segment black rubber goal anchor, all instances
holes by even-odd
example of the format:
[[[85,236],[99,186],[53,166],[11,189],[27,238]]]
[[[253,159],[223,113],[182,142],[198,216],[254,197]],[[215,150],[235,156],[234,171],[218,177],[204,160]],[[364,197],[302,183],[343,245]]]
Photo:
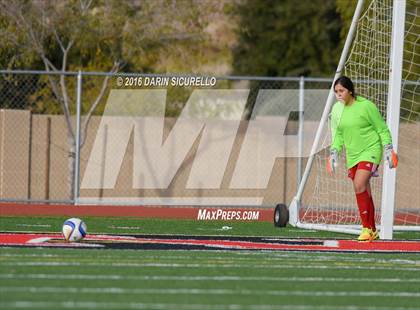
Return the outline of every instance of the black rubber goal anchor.
[[[274,215],[274,225],[277,227],[285,227],[287,224],[289,220],[289,212],[287,206],[284,204],[277,204],[275,208]]]

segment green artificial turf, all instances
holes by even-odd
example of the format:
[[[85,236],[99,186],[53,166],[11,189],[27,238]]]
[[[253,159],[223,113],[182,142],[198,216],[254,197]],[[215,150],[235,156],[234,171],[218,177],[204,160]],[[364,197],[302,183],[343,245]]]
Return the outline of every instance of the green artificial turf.
[[[325,238],[348,239],[355,239],[354,235],[300,229],[289,226],[282,228],[276,228],[271,222],[241,221],[204,221],[172,219],[153,219],[122,217],[82,217],[88,228],[88,233],[103,233],[122,234],[126,233],[147,234],[173,234],[196,235],[220,235],[243,236],[273,236],[291,238]],[[61,232],[62,223],[69,217],[0,217],[0,231],[16,231]],[[420,239],[420,232],[408,232],[394,232],[394,239],[399,240],[407,240]]]
[[[0,248],[0,309],[259,309],[418,309],[420,304],[420,254],[324,253],[262,251],[221,251],[77,249],[39,248]],[[302,230],[289,227],[281,229],[273,227],[272,223],[258,222],[223,222],[126,218],[114,218],[84,217],[89,233],[113,233],[209,235],[272,236],[292,238],[355,238],[350,235]],[[34,218],[16,217],[0,217],[1,231],[35,231],[60,232],[64,217]],[[398,239],[420,239],[417,233],[395,234]]]
[[[5,309],[25,308],[76,309],[276,309],[348,309],[365,309],[369,306],[375,309],[414,309],[420,305],[420,260],[418,255],[376,254],[307,253],[228,251],[147,251],[125,250],[97,250],[8,248],[2,250],[0,266],[1,292],[0,308]]]

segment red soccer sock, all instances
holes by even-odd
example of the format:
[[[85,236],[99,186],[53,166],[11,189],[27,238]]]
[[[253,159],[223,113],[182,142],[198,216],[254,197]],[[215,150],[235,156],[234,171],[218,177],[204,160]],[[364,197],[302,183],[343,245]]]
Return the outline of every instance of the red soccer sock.
[[[370,206],[371,204],[369,195],[367,191],[365,190],[364,192],[360,193],[356,193],[356,198],[358,206],[360,217],[362,222],[362,226],[365,228],[371,228],[371,226],[369,220],[369,214]]]
[[[376,231],[375,218],[375,211],[374,204],[372,196],[370,196],[370,203],[368,212],[369,216],[369,224],[370,228],[374,231]]]

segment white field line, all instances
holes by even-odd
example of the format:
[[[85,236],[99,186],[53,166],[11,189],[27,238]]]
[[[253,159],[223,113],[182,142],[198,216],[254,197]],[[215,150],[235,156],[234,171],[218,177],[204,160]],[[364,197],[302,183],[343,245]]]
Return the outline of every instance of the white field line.
[[[51,225],[49,224],[16,224],[16,226],[21,227],[51,227]]]
[[[175,288],[132,288],[110,287],[103,288],[87,287],[61,287],[63,288],[53,287],[21,286],[17,287],[4,286],[0,286],[0,292],[5,293],[14,292],[22,292],[36,294],[40,294],[44,293],[51,294],[81,294],[123,294],[146,295],[234,295],[236,296],[241,295],[250,296],[255,295],[260,296],[264,295],[273,296],[298,296],[321,297],[382,297],[405,298],[420,298],[420,292],[397,292],[375,291],[312,291],[280,290],[226,289],[219,289]]]
[[[420,266],[420,260],[402,259],[382,259],[368,258],[354,257],[354,258],[334,256],[316,256],[306,255],[302,254],[297,256],[288,254],[279,255],[275,253],[274,257],[267,257],[264,253],[264,261],[278,261],[285,262],[284,258],[289,258],[295,262],[302,261],[306,263],[310,260],[312,262],[333,262],[338,260],[341,262],[354,262],[358,263],[363,262],[371,262],[376,264],[381,263],[385,263],[400,264],[404,265],[409,264]],[[215,260],[228,262],[245,261],[255,262],[258,258],[238,257],[205,256],[207,257],[194,257],[194,260],[198,260],[211,261]],[[0,255],[0,257],[54,257],[75,258],[80,259],[80,255],[70,255],[42,254],[44,253],[36,254],[19,254],[5,253]],[[191,259],[191,256],[173,255],[165,255],[164,259],[169,261],[178,260],[184,261]],[[116,256],[110,255],[101,255],[101,260],[108,259],[115,260]],[[162,256],[151,255],[143,257],[145,259],[162,259]],[[126,260],[134,259],[138,261],[138,256],[133,257],[126,257]]]
[[[392,307],[358,306],[354,305],[340,306],[320,305],[322,306],[298,305],[290,305],[286,304],[278,305],[263,304],[255,305],[227,304],[185,304],[163,303],[109,302],[84,301],[80,302],[67,301],[61,302],[44,302],[22,301],[18,301],[16,302],[0,302],[0,307],[3,309],[20,309],[51,308],[55,309],[60,308],[67,308],[72,309],[76,308],[91,309],[144,309],[159,310],[163,309],[168,310],[176,310],[180,309],[191,310],[223,310],[227,309],[234,310],[250,309],[257,310],[275,310],[279,309],[292,310],[366,310],[418,310],[418,308],[404,307]]]
[[[41,237],[33,239],[32,239],[26,242],[26,243],[31,244],[38,243],[42,243],[46,242],[52,238],[50,237]]]
[[[280,260],[284,261],[284,258],[289,258],[294,260],[292,261],[301,261],[308,262],[308,260],[313,261],[336,261],[338,260],[342,262],[344,261],[361,263],[362,262],[387,263],[416,264],[420,264],[420,260],[404,259],[386,259],[368,258],[360,257],[366,255],[366,253],[358,253],[357,256],[349,257],[349,253],[344,254],[347,256],[341,255],[337,255],[337,253],[332,253],[328,256],[320,255],[306,255],[303,253],[293,253],[289,254],[273,253],[270,257],[266,258],[267,253],[249,252],[235,252],[235,254],[244,255],[249,256],[258,254],[262,256],[264,255],[264,260],[268,259],[271,260]],[[240,258],[241,259],[247,259],[246,257]],[[235,257],[235,262],[238,258]],[[187,259],[187,256],[183,257]]]
[[[0,257],[42,257],[40,258],[49,257],[62,257],[62,255],[54,254],[38,253],[40,254],[18,254],[6,253],[2,253],[1,255],[0,253]],[[76,257],[78,256],[73,256]],[[67,255],[66,257],[68,257]],[[80,257],[79,255],[78,257]]]
[[[117,229],[135,230],[140,230],[145,228],[142,227],[126,226],[108,226],[108,228]]]
[[[186,276],[141,276],[119,275],[100,275],[78,274],[10,274],[0,274],[0,279],[27,279],[50,280],[87,280],[130,281],[263,281],[286,282],[352,282],[403,283],[420,283],[420,278],[409,279],[403,278],[354,278],[332,277],[281,277],[259,276]]]
[[[0,266],[34,266],[57,267],[81,266],[86,267],[118,267],[161,268],[212,268],[216,269],[223,268],[245,268],[251,266],[244,264],[240,265],[236,264],[219,264],[197,263],[117,263],[100,263],[78,262],[47,262],[32,261],[28,262],[4,262],[0,263]],[[338,265],[334,266],[328,265],[301,265],[295,264],[291,265],[279,264],[271,264],[263,265],[252,265],[252,269],[297,269],[295,268],[304,269],[327,269],[372,270],[388,270],[411,271],[416,271],[420,272],[420,266],[417,268],[403,267],[405,268],[382,266],[356,266]]]

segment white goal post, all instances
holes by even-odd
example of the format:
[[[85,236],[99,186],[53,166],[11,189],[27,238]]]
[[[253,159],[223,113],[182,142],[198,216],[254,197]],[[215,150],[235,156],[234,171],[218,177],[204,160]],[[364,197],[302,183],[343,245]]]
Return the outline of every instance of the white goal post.
[[[420,215],[419,198],[420,186],[418,177],[420,148],[418,141],[420,137],[420,19],[418,2],[414,0],[371,0],[365,10],[364,0],[359,0],[337,69],[334,80],[344,74],[350,77],[355,83],[357,93],[373,101],[386,119],[392,135],[395,150],[400,154],[400,166],[396,169],[390,169],[381,163],[382,176],[371,181],[372,192],[375,200],[376,221],[380,223],[380,239],[393,239],[393,230],[420,230]],[[289,207],[289,221],[291,225],[303,228],[358,234],[360,230],[360,223],[351,182],[347,179],[344,159],[340,159],[340,166],[335,177],[329,177],[326,173],[325,162],[331,141],[328,116],[335,100],[332,86],[329,94],[307,163],[305,171],[296,194]]]

